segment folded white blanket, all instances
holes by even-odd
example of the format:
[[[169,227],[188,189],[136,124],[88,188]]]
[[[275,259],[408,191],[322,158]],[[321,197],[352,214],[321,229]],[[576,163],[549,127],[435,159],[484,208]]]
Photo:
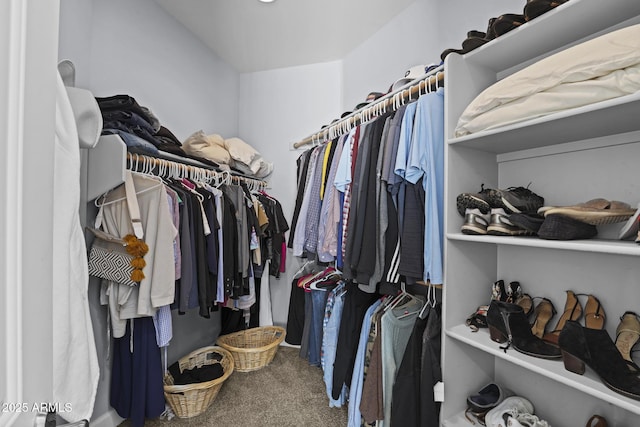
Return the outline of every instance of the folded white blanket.
[[[612,32],[564,50],[541,60],[511,75],[489,87],[479,94],[464,111],[459,120],[455,132],[456,137],[502,126],[520,121],[606,100],[640,91],[640,24]]]

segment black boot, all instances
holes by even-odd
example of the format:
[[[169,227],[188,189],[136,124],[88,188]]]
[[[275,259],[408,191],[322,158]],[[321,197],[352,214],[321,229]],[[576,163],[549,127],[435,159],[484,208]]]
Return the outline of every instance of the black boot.
[[[492,300],[487,316],[491,339],[500,343],[507,341],[507,345],[501,348],[506,351],[511,345],[521,353],[540,358],[547,359],[556,359],[561,357],[560,349],[543,341],[531,332],[531,327],[522,308],[516,304],[505,303]]]
[[[605,330],[590,329],[583,327],[576,321],[567,321],[559,336],[559,343],[565,368],[570,371],[582,375],[585,371],[585,364],[595,371],[603,383],[613,391],[634,399],[640,400],[640,377],[628,370],[626,362],[620,354],[611,338]]]

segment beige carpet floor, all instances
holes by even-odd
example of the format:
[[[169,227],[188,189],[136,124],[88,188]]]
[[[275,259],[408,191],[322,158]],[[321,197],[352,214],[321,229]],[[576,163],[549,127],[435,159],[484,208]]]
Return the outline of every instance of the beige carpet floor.
[[[176,427],[232,426],[252,427],[277,426],[338,427],[347,425],[347,408],[329,408],[321,368],[310,366],[306,360],[299,357],[297,348],[280,346],[271,364],[259,370],[251,372],[234,372],[224,383],[216,399],[208,410],[199,416],[188,419],[173,418],[172,420],[148,420],[144,427]],[[126,421],[119,426],[131,427],[130,422]]]

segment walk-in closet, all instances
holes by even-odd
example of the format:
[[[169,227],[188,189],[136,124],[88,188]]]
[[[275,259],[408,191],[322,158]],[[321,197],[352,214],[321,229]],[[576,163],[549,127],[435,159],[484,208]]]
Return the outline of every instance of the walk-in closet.
[[[74,427],[289,426],[466,427],[633,427],[640,417],[640,266],[640,174],[640,3],[636,0],[396,0],[335,0],[296,2],[292,0],[7,0],[0,3],[0,133],[0,170],[4,171],[0,193],[0,426]]]

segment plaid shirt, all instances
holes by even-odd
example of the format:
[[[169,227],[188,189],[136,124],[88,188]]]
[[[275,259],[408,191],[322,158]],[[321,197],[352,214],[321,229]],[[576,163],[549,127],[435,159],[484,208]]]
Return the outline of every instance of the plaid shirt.
[[[351,142],[351,149],[350,153],[351,163],[351,183],[349,183],[346,189],[344,197],[344,202],[342,215],[343,219],[342,228],[342,245],[341,249],[343,260],[345,256],[347,236],[347,226],[351,202],[351,192],[356,160],[357,158],[358,144],[360,133],[360,127],[358,127]]]

